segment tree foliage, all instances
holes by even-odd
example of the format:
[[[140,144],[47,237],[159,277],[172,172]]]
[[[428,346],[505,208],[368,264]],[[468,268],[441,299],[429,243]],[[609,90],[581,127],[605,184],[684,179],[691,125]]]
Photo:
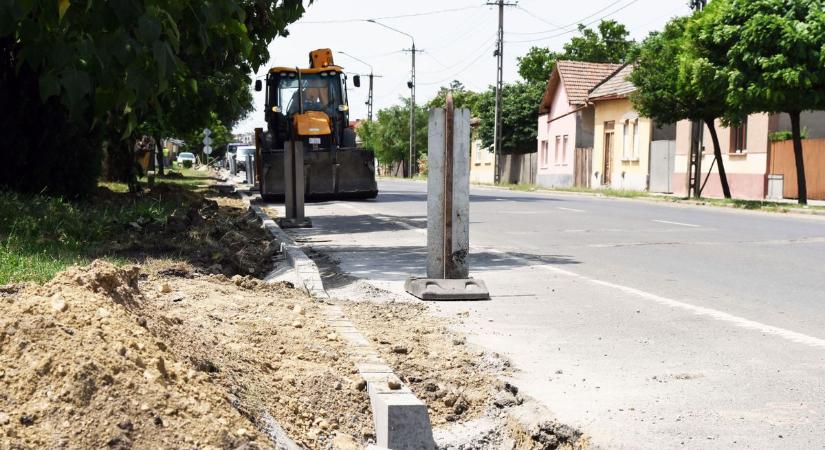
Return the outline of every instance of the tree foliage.
[[[210,120],[210,112],[215,111],[225,123],[232,124],[251,108],[248,73],[270,59],[266,46],[275,37],[286,33],[286,26],[300,17],[304,10],[302,1],[217,0],[161,1],[137,0],[98,1],[10,0],[0,5],[0,74],[4,81],[1,95],[13,96],[12,88],[26,86],[19,98],[22,111],[32,113],[32,117],[12,120],[6,115],[18,113],[7,108],[3,112],[1,133],[15,135],[14,141],[24,145],[13,149],[26,155],[25,160],[61,151],[59,146],[47,146],[43,143],[50,140],[103,148],[107,152],[106,166],[114,177],[133,179],[131,150],[136,130],[142,122],[152,122],[155,129],[175,131],[198,128]],[[85,170],[73,176],[87,178],[83,190],[53,183],[41,187],[57,192],[81,193],[93,185],[95,173]],[[69,128],[38,124],[36,115],[46,112],[59,116]],[[18,180],[3,177],[0,184],[26,188]],[[99,164],[99,157],[91,150],[82,157],[94,159],[88,164]],[[24,164],[21,168],[30,172],[32,167]],[[30,125],[14,130],[11,126]],[[44,134],[50,139],[37,139]]]
[[[667,23],[663,31],[651,33],[637,49],[635,67],[629,78],[638,89],[630,96],[634,106],[642,115],[660,124],[674,123],[686,119],[703,122],[711,133],[716,161],[724,196],[729,199],[731,195],[714,120],[727,114],[724,98],[727,87],[722,70],[710,63],[704,55],[705,50],[690,39],[686,31],[690,22],[703,13],[697,13],[694,18],[686,17],[676,18]]]
[[[518,73],[525,81],[546,83],[555,65],[555,60],[562,59],[580,61],[620,63],[625,62],[629,57],[636,44],[633,40],[628,39],[629,33],[624,25],[614,20],[602,20],[595,31],[580,24],[578,28],[580,35],[573,38],[563,46],[564,52],[557,52],[541,47],[533,47],[523,56],[518,58]]]
[[[479,112],[479,103],[481,94],[467,89],[459,80],[453,80],[448,87],[441,87],[435,97],[425,104],[427,109],[434,108],[443,108],[446,103],[446,97],[448,93],[452,93],[454,105],[455,108],[466,108],[470,110],[472,116],[477,116]]]
[[[539,83],[546,83],[555,65],[556,60],[561,58],[560,53],[554,52],[547,48],[534,46],[530,48],[525,55],[517,58],[518,64],[518,72],[522,79],[528,82]]]
[[[563,58],[580,61],[619,63],[625,62],[635,45],[634,40],[628,40],[629,33],[624,25],[614,20],[602,20],[595,31],[580,24],[578,28],[580,35],[572,38],[568,43],[564,44]]]
[[[410,137],[409,128],[410,111],[408,98],[402,98],[402,104],[378,110],[375,121],[361,123],[358,129],[358,134],[364,144],[365,148],[375,151],[376,157],[380,163],[387,164],[409,160],[409,141]],[[424,108],[416,106],[416,149],[419,156],[426,155],[427,151],[428,125],[428,111]]]
[[[509,84],[505,84],[502,90],[502,153],[509,154],[518,154],[536,151],[537,128],[538,118],[538,105],[544,90],[544,84],[532,82],[517,82]],[[495,109],[495,91],[492,87],[482,95],[479,104],[479,117],[481,121],[478,133],[484,147],[492,147],[494,139]]]
[[[753,112],[788,113],[791,117],[800,204],[807,204],[807,195],[799,113],[805,110],[825,109],[825,16],[825,2],[818,0],[718,0],[710,3],[703,14],[688,30],[697,46],[705,50],[704,56],[710,65],[721,68],[727,83],[726,102],[728,110],[727,119],[732,122]]]

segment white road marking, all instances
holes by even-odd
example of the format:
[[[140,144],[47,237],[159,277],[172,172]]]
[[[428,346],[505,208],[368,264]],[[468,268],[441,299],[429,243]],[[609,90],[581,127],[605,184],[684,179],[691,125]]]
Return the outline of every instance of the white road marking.
[[[686,223],[678,222],[663,220],[653,220],[653,222],[657,222],[658,223],[676,225],[681,226],[698,228],[701,225],[690,224]]]
[[[571,208],[563,207],[557,207],[557,209],[566,211],[575,212],[582,213],[580,212],[585,212],[585,210]]]
[[[815,337],[790,330],[762,323],[710,308],[703,307],[672,299],[630,287],[585,276],[568,270],[546,265],[539,265],[525,258],[512,255],[502,251],[486,248],[487,252],[502,254],[513,259],[521,261],[526,265],[535,267],[558,274],[579,279],[597,285],[613,289],[667,306],[684,310],[699,316],[707,317],[743,328],[757,331],[779,337],[789,341],[823,349],[825,349],[825,339]]]

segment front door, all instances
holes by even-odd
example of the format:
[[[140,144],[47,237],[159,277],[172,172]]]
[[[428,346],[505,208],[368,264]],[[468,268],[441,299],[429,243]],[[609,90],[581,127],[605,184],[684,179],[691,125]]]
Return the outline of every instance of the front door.
[[[614,136],[614,121],[605,123],[604,143],[602,182],[603,185],[610,186],[611,182],[612,161]]]

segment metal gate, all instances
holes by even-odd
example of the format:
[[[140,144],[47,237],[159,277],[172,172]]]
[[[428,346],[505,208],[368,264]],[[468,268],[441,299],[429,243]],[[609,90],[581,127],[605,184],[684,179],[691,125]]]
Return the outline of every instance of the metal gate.
[[[675,167],[675,163],[676,141],[668,140],[661,140],[651,142],[650,161],[650,177],[649,192],[673,193],[673,174]]]

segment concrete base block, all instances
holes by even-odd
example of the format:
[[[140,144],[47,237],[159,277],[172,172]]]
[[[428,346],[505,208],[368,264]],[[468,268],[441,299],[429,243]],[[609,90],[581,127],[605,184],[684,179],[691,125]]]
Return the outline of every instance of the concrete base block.
[[[286,218],[277,219],[278,224],[282,229],[295,228],[312,228],[312,221],[308,218],[294,219]]]
[[[488,300],[490,296],[485,284],[483,281],[470,278],[466,279],[443,279],[421,278],[409,277],[405,283],[405,288],[407,292],[423,300]]]
[[[397,450],[428,450],[436,448],[429,419],[426,405],[412,394],[408,393],[376,393],[370,396],[374,418],[376,434],[376,444],[381,447]]]

